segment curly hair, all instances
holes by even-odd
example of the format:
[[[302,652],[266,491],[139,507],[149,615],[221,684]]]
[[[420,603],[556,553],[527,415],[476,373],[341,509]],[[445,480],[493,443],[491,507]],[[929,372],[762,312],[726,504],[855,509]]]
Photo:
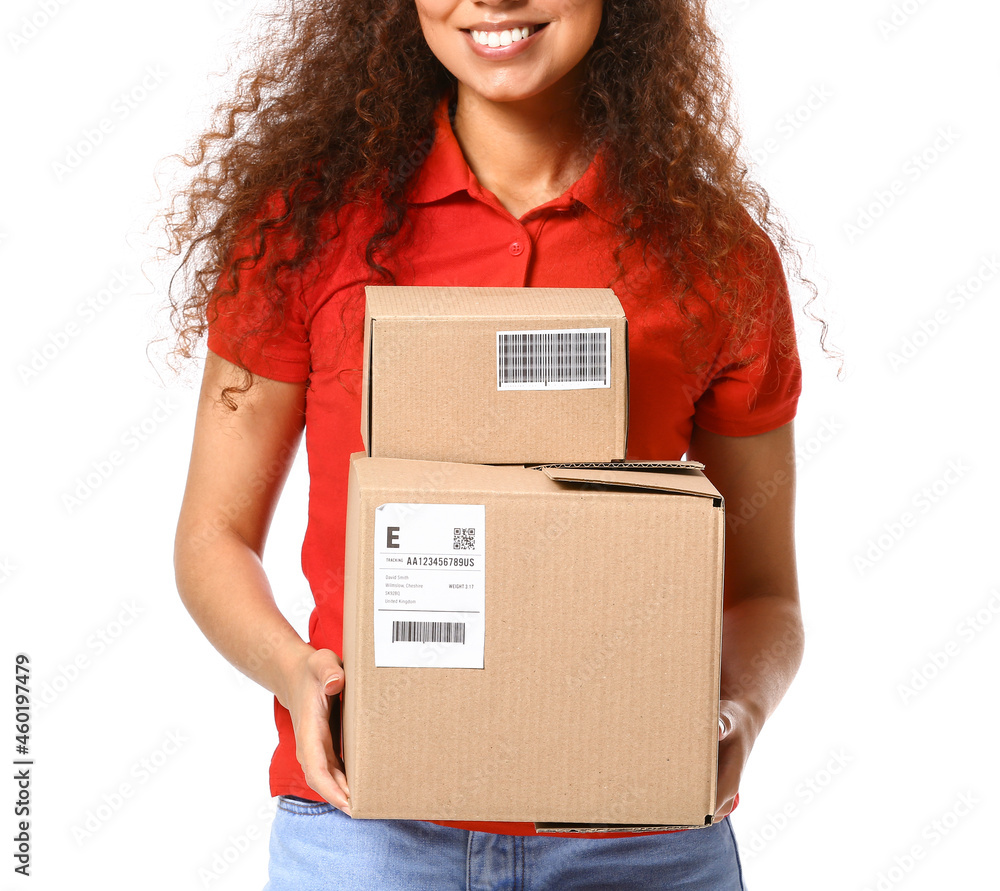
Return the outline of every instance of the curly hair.
[[[217,107],[212,124],[181,161],[196,172],[165,213],[169,255],[178,259],[169,290],[171,322],[176,332],[175,354],[189,358],[225,299],[239,290],[241,271],[261,263],[269,304],[260,331],[279,329],[292,273],[302,270],[330,233],[319,222],[353,202],[376,202],[382,220],[367,242],[366,258],[374,279],[393,280],[387,262],[407,214],[406,193],[433,134],[432,112],[456,84],[422,39],[414,0],[360,0],[324,3],[289,0],[273,17],[278,26],[257,64],[239,78],[233,94]],[[602,152],[608,191],[619,209],[618,277],[622,277],[622,251],[639,245],[646,260],[668,264],[683,285],[675,299],[694,336],[702,325],[696,303],[709,304],[710,317],[730,325],[733,344],[744,341],[765,306],[764,257],[776,247],[787,267],[816,294],[816,288],[801,276],[801,258],[765,190],[751,179],[739,153],[740,138],[732,116],[730,82],[704,0],[605,0],[601,26],[588,56],[578,107],[585,150]],[[713,283],[718,294],[711,301],[694,284],[693,268]],[[242,387],[229,387],[222,399],[233,408],[232,395],[250,388],[249,371]],[[794,349],[794,333],[788,325],[785,349]],[[827,324],[821,320],[824,350]]]

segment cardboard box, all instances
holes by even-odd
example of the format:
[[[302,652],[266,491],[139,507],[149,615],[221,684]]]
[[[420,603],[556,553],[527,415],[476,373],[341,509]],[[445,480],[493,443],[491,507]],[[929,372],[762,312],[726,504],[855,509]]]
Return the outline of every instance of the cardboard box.
[[[346,546],[344,744],[353,815],[358,818],[531,821],[550,831],[571,824],[602,824],[606,827],[697,827],[709,824],[715,808],[725,512],[720,495],[693,462],[538,468],[468,465],[357,456],[351,458]]]
[[[614,292],[607,289],[464,288],[367,286],[362,401],[362,436],[369,456],[494,464],[617,460],[625,457],[627,432],[627,327],[624,312]]]

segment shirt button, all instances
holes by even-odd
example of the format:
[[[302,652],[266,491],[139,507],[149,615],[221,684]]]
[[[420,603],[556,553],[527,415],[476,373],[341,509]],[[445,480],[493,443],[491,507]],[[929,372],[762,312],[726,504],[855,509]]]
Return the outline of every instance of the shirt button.
[[[518,256],[523,253],[524,249],[524,245],[520,242],[516,241],[510,244],[509,249],[510,254],[514,256]]]

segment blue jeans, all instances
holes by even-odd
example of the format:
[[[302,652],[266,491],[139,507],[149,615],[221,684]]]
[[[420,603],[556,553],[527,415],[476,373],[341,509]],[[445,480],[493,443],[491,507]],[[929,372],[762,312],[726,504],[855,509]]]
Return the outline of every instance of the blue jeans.
[[[745,891],[735,839],[728,818],[710,827],[674,833],[611,839],[508,836],[462,830],[419,821],[353,820],[329,804],[281,796],[271,832],[268,891],[528,891],[607,891],[621,889],[685,891]]]

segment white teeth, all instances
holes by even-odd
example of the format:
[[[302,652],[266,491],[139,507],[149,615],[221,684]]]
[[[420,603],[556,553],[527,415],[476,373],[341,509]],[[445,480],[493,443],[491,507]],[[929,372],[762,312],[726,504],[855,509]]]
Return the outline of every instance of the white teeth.
[[[483,31],[471,30],[471,36],[477,44],[495,48],[508,46],[515,42],[525,39],[532,35],[536,26],[526,26],[521,28],[499,31]]]

